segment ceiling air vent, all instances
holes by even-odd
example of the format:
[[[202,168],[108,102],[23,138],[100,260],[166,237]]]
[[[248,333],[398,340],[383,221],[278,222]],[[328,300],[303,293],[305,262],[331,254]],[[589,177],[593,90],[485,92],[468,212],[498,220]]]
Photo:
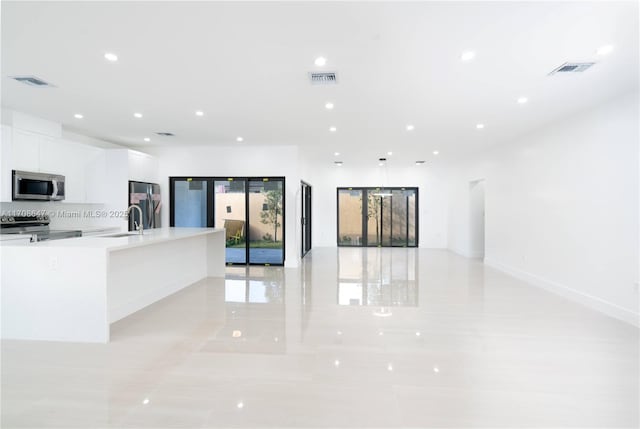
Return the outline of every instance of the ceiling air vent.
[[[170,132],[156,132],[157,135],[165,137],[170,137],[174,136],[174,134]]]
[[[312,85],[326,85],[337,84],[337,72],[309,72],[309,77]]]
[[[30,86],[39,87],[55,87],[55,86],[37,77],[33,76],[12,76],[11,78],[17,81]]]
[[[580,73],[585,71],[595,64],[594,62],[578,63],[573,63],[567,62],[552,71],[549,75],[568,73]]]

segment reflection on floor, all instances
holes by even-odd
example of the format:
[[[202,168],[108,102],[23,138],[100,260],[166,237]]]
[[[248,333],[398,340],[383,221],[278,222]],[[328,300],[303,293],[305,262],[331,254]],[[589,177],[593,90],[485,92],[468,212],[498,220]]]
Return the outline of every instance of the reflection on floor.
[[[229,267],[226,279],[208,279],[116,323],[110,345],[8,341],[2,342],[2,427],[351,427],[588,426],[611,427],[638,426],[638,329],[612,319],[483,266],[480,262],[441,251],[421,249],[312,249],[299,270],[276,267]]]
[[[267,249],[261,248],[251,249],[250,247],[250,262],[257,264],[282,264],[283,260],[283,249]],[[246,264],[246,248],[226,248],[226,262],[236,264]]]
[[[372,249],[365,251],[351,251],[347,249],[342,249],[342,255],[338,254],[338,304],[343,305],[354,305],[381,306],[380,313],[391,314],[383,306],[418,306],[418,281],[417,252],[413,251],[401,251],[397,252]],[[344,258],[344,254],[353,253],[350,259]]]

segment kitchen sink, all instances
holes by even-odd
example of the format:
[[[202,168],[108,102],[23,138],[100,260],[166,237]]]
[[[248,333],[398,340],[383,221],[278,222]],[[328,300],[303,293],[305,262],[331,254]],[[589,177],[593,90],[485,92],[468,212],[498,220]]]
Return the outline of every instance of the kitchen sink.
[[[99,237],[104,238],[118,238],[131,236],[135,236],[140,235],[140,234],[136,232],[133,232],[129,233],[121,233],[106,235],[99,236]]]

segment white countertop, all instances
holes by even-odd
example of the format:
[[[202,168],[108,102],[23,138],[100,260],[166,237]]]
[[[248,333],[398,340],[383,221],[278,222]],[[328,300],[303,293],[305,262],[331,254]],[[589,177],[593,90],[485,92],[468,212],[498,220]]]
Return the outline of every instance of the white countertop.
[[[0,234],[0,241],[4,242],[13,241],[22,241],[22,242],[30,240],[31,236],[31,234]]]
[[[83,237],[46,241],[28,244],[29,247],[45,248],[81,248],[104,249],[109,252],[135,247],[151,245],[169,241],[190,238],[215,233],[225,232],[224,228],[159,228],[157,229],[145,230],[143,235],[133,232],[123,237],[107,237],[113,233]],[[2,244],[11,246],[11,241]]]

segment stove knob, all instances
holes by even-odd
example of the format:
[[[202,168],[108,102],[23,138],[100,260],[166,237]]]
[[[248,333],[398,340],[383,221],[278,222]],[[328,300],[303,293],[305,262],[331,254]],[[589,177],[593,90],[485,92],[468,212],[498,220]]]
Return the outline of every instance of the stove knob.
[[[10,222],[15,222],[15,221],[14,217],[9,217],[8,220]]]
[[[49,216],[45,214],[43,217],[43,220],[47,221],[49,220]]]
[[[1,222],[3,223],[7,222],[7,218],[6,216],[2,216],[0,219]]]

